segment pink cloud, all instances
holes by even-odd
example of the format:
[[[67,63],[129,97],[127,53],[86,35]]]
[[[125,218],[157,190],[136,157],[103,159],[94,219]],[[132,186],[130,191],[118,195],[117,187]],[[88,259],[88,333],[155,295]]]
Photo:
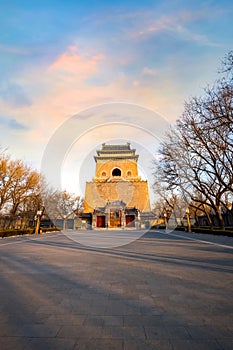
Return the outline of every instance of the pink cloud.
[[[42,153],[46,144],[57,128],[61,124],[72,115],[92,106],[110,102],[122,102],[135,103],[152,109],[172,119],[179,115],[180,103],[177,104],[179,93],[176,86],[169,79],[165,79],[164,84],[158,86],[152,82],[147,84],[147,78],[157,73],[150,67],[144,67],[138,76],[133,79],[122,72],[120,67],[111,81],[95,84],[95,81],[89,78],[96,76],[102,76],[112,70],[112,62],[111,58],[105,57],[100,53],[91,56],[86,54],[82,54],[78,51],[76,46],[71,46],[64,52],[49,66],[45,70],[42,66],[39,71],[37,67],[29,69],[17,78],[17,82],[25,86],[36,87],[40,93],[36,93],[32,100],[32,104],[23,106],[16,109],[6,102],[0,101],[2,113],[18,120],[28,126],[28,130],[22,131],[22,136],[12,141],[9,134],[5,141],[6,146],[13,143],[15,144],[14,152],[20,157],[20,152],[31,159],[38,159]]]
[[[62,53],[58,58],[48,69],[49,72],[62,73],[66,75],[72,74],[81,77],[79,78],[84,78],[93,74],[97,71],[97,67],[98,63],[104,60],[104,55],[100,53],[91,57],[81,56],[78,52],[77,46],[70,46],[67,52]]]

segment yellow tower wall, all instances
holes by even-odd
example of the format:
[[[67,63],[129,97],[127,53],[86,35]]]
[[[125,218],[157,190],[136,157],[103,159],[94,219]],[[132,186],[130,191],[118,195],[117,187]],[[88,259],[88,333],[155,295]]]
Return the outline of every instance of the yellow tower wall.
[[[104,207],[107,201],[112,201],[121,200],[126,203],[126,207],[135,207],[143,212],[147,212],[151,211],[148,190],[148,181],[116,181],[114,182],[90,182],[86,183],[86,188],[84,206],[84,213],[93,212],[95,207]]]
[[[122,178],[137,177],[138,177],[138,171],[137,164],[135,161],[131,161],[126,159],[121,159],[123,160],[103,160],[99,161],[96,165],[96,178],[108,178],[112,176],[112,171],[116,168],[120,168],[122,173],[121,176]]]

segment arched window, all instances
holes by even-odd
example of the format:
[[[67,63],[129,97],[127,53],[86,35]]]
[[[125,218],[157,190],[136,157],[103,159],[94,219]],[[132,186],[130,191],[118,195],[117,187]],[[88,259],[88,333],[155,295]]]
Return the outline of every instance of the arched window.
[[[131,177],[132,175],[131,171],[127,171],[127,177]]]
[[[106,172],[104,170],[102,173],[102,177],[106,177]]]
[[[121,170],[119,168],[115,168],[112,172],[112,176],[121,176]]]

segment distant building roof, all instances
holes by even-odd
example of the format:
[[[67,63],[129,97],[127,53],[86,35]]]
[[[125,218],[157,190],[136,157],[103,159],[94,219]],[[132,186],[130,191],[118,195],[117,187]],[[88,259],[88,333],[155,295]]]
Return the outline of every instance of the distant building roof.
[[[102,150],[128,150],[132,149],[130,147],[130,143],[124,144],[107,144],[103,143],[102,146]]]
[[[95,161],[101,160],[120,159],[128,159],[136,161],[138,160],[138,155],[135,154],[136,150],[130,148],[130,143],[122,144],[118,144],[112,145],[114,144],[108,144],[108,145],[104,143],[101,150],[97,150],[97,156],[94,156]]]

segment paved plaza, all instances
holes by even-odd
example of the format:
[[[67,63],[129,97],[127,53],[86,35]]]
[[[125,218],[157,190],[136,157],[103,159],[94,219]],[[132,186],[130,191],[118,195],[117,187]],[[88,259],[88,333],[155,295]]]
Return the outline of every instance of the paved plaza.
[[[126,245],[109,249],[82,245],[70,239],[62,233],[54,233],[2,239],[0,243],[0,350],[75,350],[94,349],[141,350],[147,349],[186,350],[233,350],[233,344],[233,242],[232,238],[176,232],[168,234],[162,231],[150,231],[142,237]],[[96,240],[105,232],[87,231],[86,234]],[[116,231],[115,235],[134,235],[133,231],[124,232]]]

